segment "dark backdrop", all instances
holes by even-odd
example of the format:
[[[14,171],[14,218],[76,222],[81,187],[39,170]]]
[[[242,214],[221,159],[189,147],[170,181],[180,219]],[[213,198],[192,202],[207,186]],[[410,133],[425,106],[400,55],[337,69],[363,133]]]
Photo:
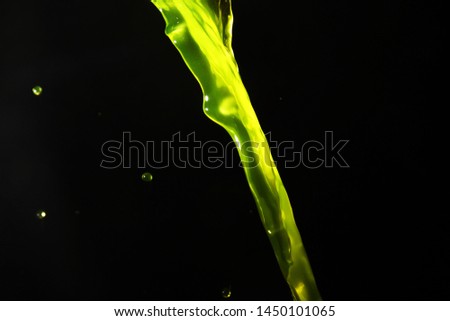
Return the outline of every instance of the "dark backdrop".
[[[102,143],[121,139],[123,132],[131,132],[133,140],[161,142],[179,131],[184,136],[194,131],[199,140],[231,141],[224,130],[203,116],[201,90],[164,33],[164,22],[157,9],[145,0],[35,1],[1,1],[0,18],[0,299],[39,300],[199,300],[222,299],[222,289],[231,286],[233,300],[287,300],[291,298],[261,224],[242,169],[137,168],[108,170],[100,168]],[[374,6],[337,1],[282,3],[235,0],[234,49],[244,81],[264,131],[278,141],[294,141],[297,149],[308,140],[323,141],[325,131],[333,131],[335,138],[350,140],[342,152],[350,168],[280,168],[315,275],[324,300],[409,300],[450,299],[444,235],[449,231],[443,219],[446,211],[437,207],[442,194],[436,184],[430,145],[434,124],[429,112],[439,83],[430,75],[438,64],[440,30],[435,9],[410,1]],[[147,170],[155,176],[151,183],[143,182],[140,177]],[[38,84],[44,91],[38,98],[30,90]],[[40,209],[48,214],[42,221],[35,216]]]

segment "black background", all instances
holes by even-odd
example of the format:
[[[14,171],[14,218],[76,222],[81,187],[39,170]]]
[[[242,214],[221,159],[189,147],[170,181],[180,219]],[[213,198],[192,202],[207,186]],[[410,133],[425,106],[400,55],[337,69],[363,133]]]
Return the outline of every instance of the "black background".
[[[108,170],[100,168],[102,143],[121,139],[123,131],[131,131],[133,139],[144,141],[168,140],[176,131],[186,135],[195,131],[198,140],[231,141],[224,130],[203,116],[201,90],[164,33],[164,22],[157,9],[145,0],[53,1],[2,1],[0,5],[0,300],[221,300],[223,288],[231,286],[233,300],[290,300],[290,294],[280,272],[241,169],[148,169],[155,178],[150,184],[139,179],[144,170],[137,168]],[[300,1],[295,4],[236,0],[233,5],[235,20],[233,45],[240,71],[264,131],[277,141],[294,140],[297,148],[310,139],[323,141],[325,131],[333,131],[336,139],[350,139],[342,154],[351,168],[280,169],[323,298],[329,300],[450,300],[448,276],[445,210],[438,207],[442,194],[436,182],[436,152],[431,149],[434,124],[431,111],[437,102],[432,98],[444,87],[435,77],[443,32],[438,23],[437,8],[409,1],[372,5],[342,1]],[[41,97],[30,93],[35,84],[44,87]],[[39,221],[34,213],[45,209],[48,218]]]

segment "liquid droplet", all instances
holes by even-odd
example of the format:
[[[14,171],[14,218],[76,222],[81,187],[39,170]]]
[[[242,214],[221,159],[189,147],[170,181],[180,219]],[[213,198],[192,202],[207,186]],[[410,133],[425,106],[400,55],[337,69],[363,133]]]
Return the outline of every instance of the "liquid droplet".
[[[36,214],[37,218],[41,220],[45,219],[47,217],[47,213],[44,211],[38,211]]]
[[[147,172],[146,172],[142,174],[141,179],[145,182],[151,182],[153,179],[153,177],[151,173]]]
[[[231,286],[229,286],[225,287],[222,291],[222,297],[226,299],[229,299],[231,296]]]
[[[38,86],[35,86],[32,90],[33,94],[37,96],[40,96],[43,90],[42,87]]]

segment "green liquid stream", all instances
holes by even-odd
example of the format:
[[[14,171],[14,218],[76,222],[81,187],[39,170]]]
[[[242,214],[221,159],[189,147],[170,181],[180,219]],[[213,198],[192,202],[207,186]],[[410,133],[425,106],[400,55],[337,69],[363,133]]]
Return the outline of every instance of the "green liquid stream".
[[[255,199],[261,219],[274,251],[283,275],[289,286],[295,300],[317,300],[321,299],[293,214],[289,199],[271,155],[269,147],[240,76],[231,45],[233,17],[230,0],[152,0],[153,4],[161,11],[166,23],[166,34],[181,54],[186,64],[198,81],[203,91],[203,110],[208,117],[221,126],[230,134],[237,146],[249,185]]]

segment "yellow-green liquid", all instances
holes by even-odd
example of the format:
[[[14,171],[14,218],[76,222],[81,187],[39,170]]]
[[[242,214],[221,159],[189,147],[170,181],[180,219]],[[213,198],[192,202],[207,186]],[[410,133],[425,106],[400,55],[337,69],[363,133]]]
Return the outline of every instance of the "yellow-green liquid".
[[[38,86],[36,86],[32,88],[32,91],[34,95],[39,96],[41,95],[43,90],[42,87]]]
[[[151,0],[161,12],[166,22],[166,34],[181,54],[185,62],[200,84],[203,91],[203,110],[209,118],[224,128],[230,134],[237,146],[249,185],[255,199],[262,222],[273,248],[281,270],[291,290],[294,300],[321,300],[320,295],[294,218],[289,199],[271,155],[269,147],[240,76],[231,45],[233,17],[230,0]]]
[[[222,296],[224,299],[228,299],[230,298],[232,293],[231,290],[231,286],[229,286],[225,287],[222,291]]]
[[[151,173],[147,172],[146,172],[142,174],[141,177],[142,181],[147,182],[151,182],[153,179],[153,177]]]

